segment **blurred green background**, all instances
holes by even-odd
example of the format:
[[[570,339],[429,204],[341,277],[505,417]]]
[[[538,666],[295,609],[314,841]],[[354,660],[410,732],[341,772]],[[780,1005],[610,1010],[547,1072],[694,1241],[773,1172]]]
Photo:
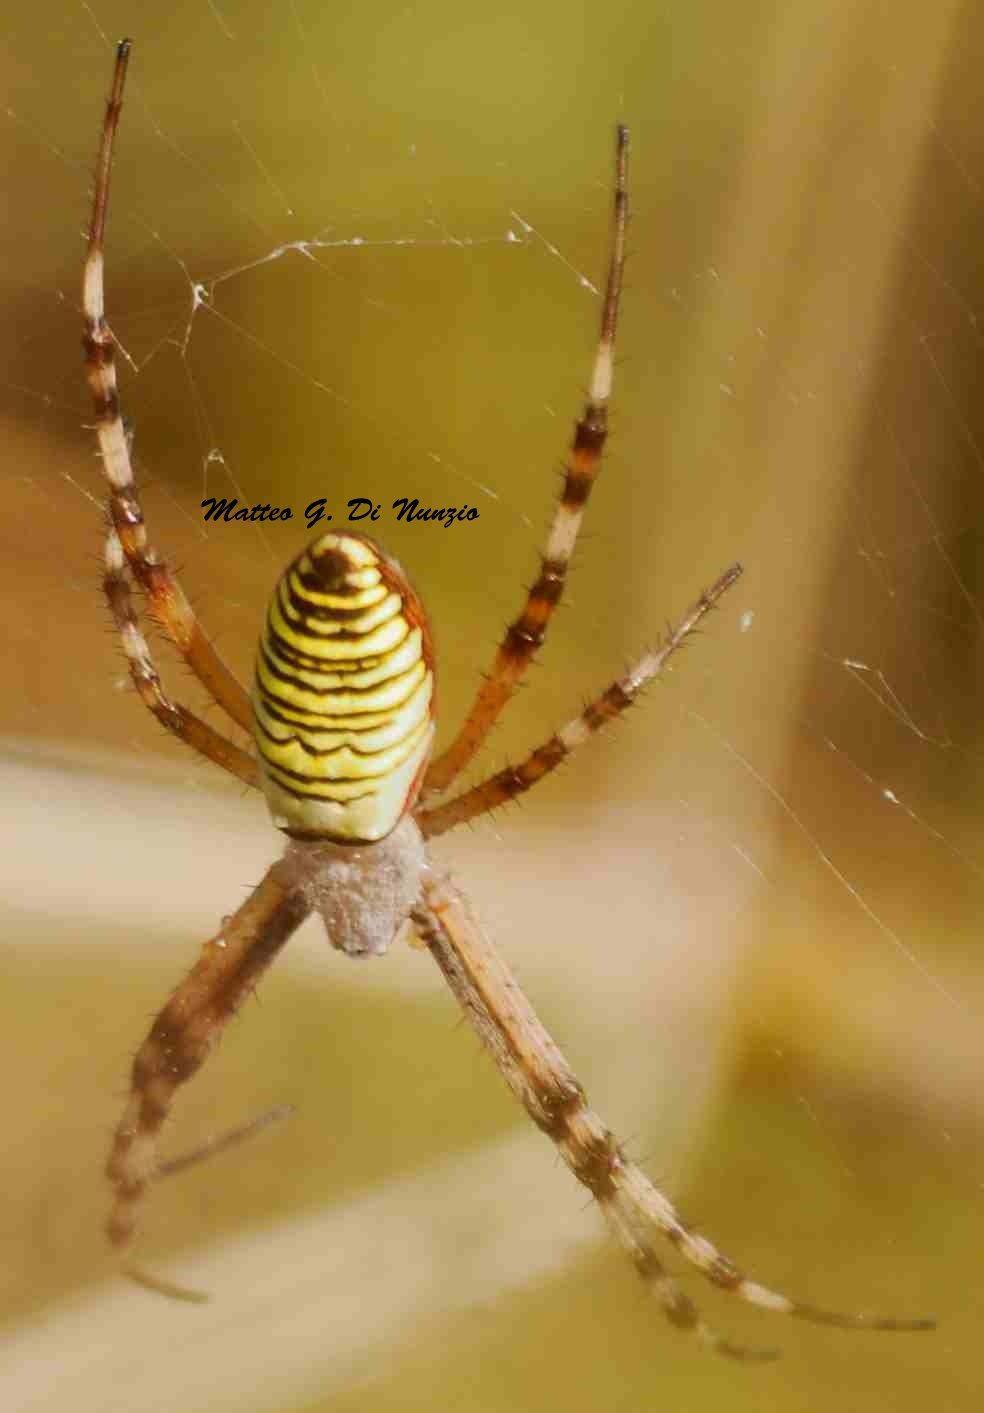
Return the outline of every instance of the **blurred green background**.
[[[457,7],[186,2],[163,8],[52,3],[8,17],[4,50],[3,405],[4,934],[7,1200],[1,1217],[6,1404],[25,1409],[651,1409],[976,1409],[981,1108],[980,618],[982,139],[978,85],[984,25],[977,6],[843,3]],[[149,1265],[214,1292],[207,1308],[175,1307],[117,1282],[100,1240],[102,1160],[132,1050],[170,987],[278,847],[261,810],[165,740],[134,701],[98,595],[101,487],[79,361],[79,283],[91,172],[115,38],[136,40],[111,206],[106,282],[148,523],[224,652],[245,675],[265,595],[305,535],[297,510],[319,495],[477,505],[481,519],[446,530],[381,521],[377,528],[430,604],[440,655],[441,721],[456,721],[528,579],[592,353],[607,231],[613,122],[631,125],[633,219],[611,445],[567,598],[540,666],[492,741],[485,768],[516,758],[616,674],[735,557],[747,575],[700,640],[630,718],[517,810],[442,846],[607,1119],[684,1211],[755,1277],[817,1304],[941,1317],[938,1334],[910,1338],[818,1331],[742,1310],[680,1272],[717,1327],[786,1352],[780,1365],[743,1371],[711,1360],[665,1326],[547,1145],[530,1132],[420,954],[354,969],[305,932],[182,1101],[168,1140],[175,1152],[274,1102],[297,1104],[291,1123],[155,1195],[141,1249]],[[292,525],[205,527],[198,502],[212,493],[294,506]],[[171,666],[173,692],[198,700],[183,670]]]

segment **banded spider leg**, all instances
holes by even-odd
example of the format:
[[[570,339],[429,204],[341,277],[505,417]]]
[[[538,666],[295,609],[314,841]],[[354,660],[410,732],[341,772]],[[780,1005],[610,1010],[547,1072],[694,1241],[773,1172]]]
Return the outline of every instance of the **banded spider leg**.
[[[290,838],[285,853],[203,949],[201,957],[162,1008],[134,1059],[128,1101],[113,1141],[108,1170],[115,1194],[107,1231],[117,1249],[129,1245],[149,1185],[251,1135],[271,1114],[168,1162],[158,1155],[160,1133],[178,1088],[197,1072],[229,1021],[298,926],[313,909],[321,913],[330,943],[351,955],[380,954],[409,916],[514,1094],[594,1199],[670,1322],[724,1355],[744,1359],[770,1357],[771,1351],[746,1349],[713,1333],[658,1258],[651,1242],[659,1234],[713,1284],[758,1307],[841,1328],[908,1330],[932,1329],[932,1322],[830,1312],[793,1301],[742,1275],[707,1239],[689,1229],[588,1105],[583,1089],[454,885],[434,873],[423,843],[527,791],[636,700],[742,572],[737,564],[720,576],[658,647],[525,760],[442,804],[416,806],[419,789],[432,798],[446,790],[478,750],[541,645],[557,605],[606,437],[627,217],[628,132],[617,129],[613,228],[600,332],[591,382],[536,581],[499,647],[488,678],[450,747],[427,768],[433,729],[433,662],[426,613],[397,564],[369,540],[337,533],[322,535],[289,566],[275,590],[262,636],[254,692],[257,708],[214,650],[174,576],[149,546],[117,395],[113,336],[104,317],[103,248],[113,150],[130,46],[121,42],[101,139],[83,294],[86,364],[110,500],[104,587],[139,696],[175,736],[249,785],[264,784],[275,822]],[[211,696],[236,725],[252,731],[259,761],[167,696],[141,630],[131,596],[132,581],[144,591],[151,612]],[[164,1294],[197,1297],[130,1266],[132,1276]]]

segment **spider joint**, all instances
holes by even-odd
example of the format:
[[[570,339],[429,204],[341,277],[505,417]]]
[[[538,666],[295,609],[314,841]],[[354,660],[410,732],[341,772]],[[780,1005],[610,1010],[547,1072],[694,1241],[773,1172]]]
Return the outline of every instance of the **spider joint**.
[[[602,405],[589,404],[582,419],[577,423],[573,447],[574,453],[585,453],[599,456],[607,436],[608,426],[607,408]]]
[[[541,563],[541,572],[529,595],[539,603],[548,605],[551,609],[557,607],[562,597],[566,580],[566,562],[545,557]]]
[[[113,525],[122,535],[129,529],[144,524],[144,519],[140,504],[135,491],[132,487],[123,487],[115,492],[110,499],[110,513]]]
[[[721,1253],[715,1251],[706,1270],[707,1278],[714,1284],[725,1290],[732,1290],[740,1284],[744,1278],[737,1266]]]
[[[525,655],[528,651],[537,649],[542,645],[545,635],[544,627],[530,623],[525,617],[509,625],[506,632],[506,646],[508,651]]]

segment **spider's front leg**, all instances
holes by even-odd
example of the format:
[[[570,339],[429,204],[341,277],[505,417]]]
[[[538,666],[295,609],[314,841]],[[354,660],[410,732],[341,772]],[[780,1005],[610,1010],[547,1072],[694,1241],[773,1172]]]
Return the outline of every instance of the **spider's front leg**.
[[[431,875],[424,880],[421,900],[410,916],[481,1040],[490,1051],[505,1080],[536,1125],[553,1141],[572,1174],[595,1197],[611,1229],[656,1297],[666,1318],[677,1328],[693,1332],[716,1353],[743,1360],[773,1358],[776,1351],[745,1348],[723,1338],[705,1324],[697,1308],[664,1267],[652,1247],[652,1235],[659,1233],[714,1285],[758,1307],[818,1323],[846,1328],[914,1331],[934,1328],[933,1320],[906,1320],[828,1311],[804,1305],[745,1277],[708,1239],[686,1227],[670,1202],[626,1155],[615,1136],[589,1106],[582,1087],[503,960],[482,931],[461,894],[447,879]]]
[[[159,1013],[133,1061],[129,1099],[115,1134],[106,1172],[115,1189],[115,1200],[106,1228],[112,1245],[125,1248],[134,1234],[139,1207],[151,1183],[167,1171],[158,1154],[159,1135],[178,1088],[198,1071],[223,1029],[311,908],[295,863],[283,859],[272,867],[240,908],[204,946],[202,956]]]
[[[264,786],[275,822],[289,837],[286,853],[205,949],[201,958],[158,1015],[133,1064],[130,1098],[115,1137],[107,1171],[117,1191],[108,1231],[113,1244],[123,1248],[133,1235],[138,1207],[151,1181],[180,1166],[160,1163],[158,1137],[178,1087],[197,1072],[223,1028],[297,926],[313,909],[322,915],[331,944],[351,957],[369,957],[384,952],[410,913],[426,863],[423,840],[409,813],[428,757],[433,734],[433,674],[429,631],[423,609],[398,565],[366,538],[327,532],[288,566],[271,598],[258,653],[255,725]],[[119,554],[114,564],[122,623],[135,638],[139,630],[126,617],[125,567]],[[165,1293],[188,1294],[147,1280]]]

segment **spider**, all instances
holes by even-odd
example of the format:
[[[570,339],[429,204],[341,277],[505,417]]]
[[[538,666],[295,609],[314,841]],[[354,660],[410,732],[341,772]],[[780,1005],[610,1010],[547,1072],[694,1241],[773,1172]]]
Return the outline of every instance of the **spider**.
[[[139,1209],[152,1183],[204,1155],[206,1149],[167,1164],[158,1155],[159,1136],[177,1090],[197,1072],[229,1020],[308,914],[320,912],[331,944],[353,958],[381,955],[401,931],[412,930],[431,955],[511,1090],[595,1201],[668,1321],[722,1355],[740,1359],[771,1358],[776,1351],[739,1346],[711,1329],[658,1256],[653,1239],[661,1236],[714,1285],[764,1309],[843,1328],[920,1331],[934,1322],[837,1313],[798,1303],[747,1277],[706,1238],[689,1228],[588,1104],[585,1092],[453,881],[428,862],[426,841],[523,794],[634,702],[742,573],[739,564],[728,568],[651,651],[525,760],[442,802],[440,798],[475,755],[539,649],[557,604],[605,442],[628,213],[628,133],[616,129],[613,221],[600,332],[587,400],[576,429],[538,575],[517,618],[508,626],[488,674],[452,744],[432,761],[434,656],[426,613],[400,566],[370,539],[339,531],[322,534],[288,566],[273,594],[259,644],[253,690],[248,694],[215,652],[172,571],[150,545],[133,475],[114,368],[114,338],[104,316],[103,249],[112,160],[130,49],[127,39],[119,43],[99,151],[83,287],[84,351],[101,457],[109,488],[103,588],[138,696],[169,732],[249,786],[264,789],[275,825],[288,837],[285,852],[220,930],[160,1011],[133,1062],[129,1095],[106,1168],[115,1193],[107,1228],[111,1244],[122,1251],[135,1233]],[[216,704],[253,737],[255,755],[243,750],[166,693],[138,620],[132,584],[144,592],[150,619],[165,632]],[[169,1294],[191,1295],[130,1267],[127,1273]]]

